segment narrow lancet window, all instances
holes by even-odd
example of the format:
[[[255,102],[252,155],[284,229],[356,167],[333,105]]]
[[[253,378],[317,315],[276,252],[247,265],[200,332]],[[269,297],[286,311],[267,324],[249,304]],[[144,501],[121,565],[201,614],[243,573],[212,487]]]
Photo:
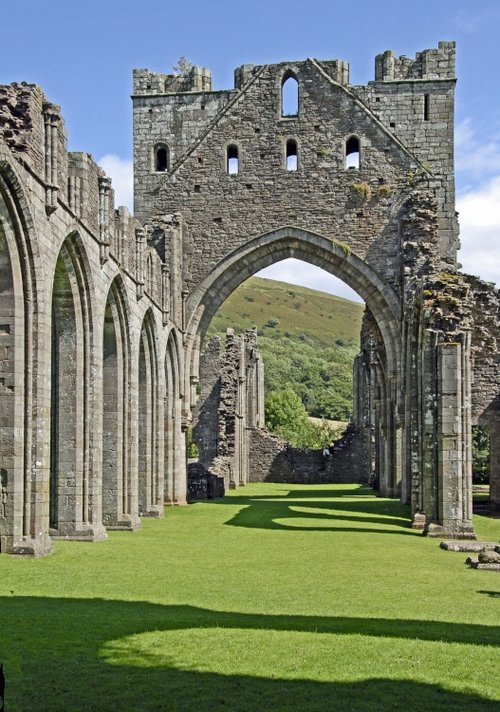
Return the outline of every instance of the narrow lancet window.
[[[352,136],[347,139],[345,146],[345,165],[346,169],[359,170],[360,166],[360,144],[359,140],[356,136]]]
[[[235,145],[229,145],[227,148],[227,173],[231,175],[237,175],[239,172],[239,162],[238,147]]]
[[[286,73],[283,78],[281,96],[281,117],[287,117],[298,116],[299,110],[299,87],[297,79],[291,74]]]
[[[155,149],[154,161],[155,165],[155,172],[164,172],[168,171],[169,167],[169,154],[167,146],[157,146]]]
[[[286,145],[286,169],[289,171],[296,171],[298,166],[298,155],[297,142],[293,139],[288,139]]]
[[[153,263],[151,253],[148,257],[146,267],[146,282],[148,294],[151,296],[153,295]]]
[[[429,121],[430,113],[430,95],[425,93],[424,98],[424,107],[423,111],[424,115],[424,121]]]

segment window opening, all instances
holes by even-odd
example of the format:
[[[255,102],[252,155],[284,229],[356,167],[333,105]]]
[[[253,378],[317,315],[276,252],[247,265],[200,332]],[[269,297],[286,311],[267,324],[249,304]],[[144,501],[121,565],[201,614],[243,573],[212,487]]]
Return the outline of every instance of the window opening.
[[[239,162],[238,147],[235,145],[229,145],[227,148],[227,173],[231,175],[237,175],[239,172]]]
[[[296,171],[298,166],[298,155],[297,142],[293,139],[288,139],[286,145],[286,169],[289,171]]]
[[[281,104],[281,113],[282,117],[298,116],[299,108],[299,87],[297,79],[291,75],[285,75],[282,83]]]
[[[146,274],[146,278],[147,290],[150,296],[154,295],[153,294],[153,263],[151,253],[147,259]]]
[[[430,112],[430,95],[425,93],[424,98],[424,120],[427,121],[429,120]]]
[[[352,169],[359,170],[360,166],[360,145],[359,140],[356,136],[352,136],[347,139],[345,149],[346,158],[345,159],[345,165],[346,169]]]
[[[168,149],[165,147],[157,147],[155,150],[155,168],[156,172],[166,172],[168,169],[168,162],[169,164],[168,157],[169,159],[168,153]]]

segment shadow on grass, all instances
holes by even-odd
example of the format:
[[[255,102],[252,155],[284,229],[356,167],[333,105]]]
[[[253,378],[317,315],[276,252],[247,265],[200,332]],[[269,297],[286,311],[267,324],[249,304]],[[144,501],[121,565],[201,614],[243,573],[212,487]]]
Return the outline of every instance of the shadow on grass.
[[[388,709],[403,709],[415,712],[465,709],[492,712],[498,709],[498,703],[475,695],[452,692],[440,687],[409,680],[372,679],[353,682],[321,682],[309,680],[286,680],[240,675],[228,675],[180,669],[166,662],[169,650],[152,650],[150,659],[141,658],[141,665],[110,663],[103,658],[103,649],[107,643],[145,632],[216,628],[257,630],[290,631],[401,638],[491,646],[500,646],[500,627],[433,621],[376,619],[370,618],[269,615],[222,612],[182,605],[165,605],[97,599],[63,599],[12,596],[0,598],[2,621],[0,638],[6,676],[6,709],[19,711],[128,710],[210,711],[221,709],[239,712],[282,710],[316,712],[351,710],[373,712]]]
[[[360,487],[347,490],[318,489],[306,490],[284,490],[286,495],[250,496],[241,493],[212,501],[216,505],[242,505],[242,509],[226,523],[227,525],[288,531],[320,531],[391,534],[421,536],[419,532],[410,529],[410,508],[396,500],[374,498],[372,490]],[[355,526],[350,527],[344,526],[343,522],[352,522]],[[367,528],[366,524],[379,525]],[[390,529],[382,528],[388,526],[395,527]],[[283,523],[284,518],[289,523]],[[304,524],[307,519],[310,523]]]
[[[304,680],[286,681],[253,677],[178,670],[166,666],[136,667],[109,664],[100,658],[100,652],[107,641],[143,632],[197,628],[258,629],[328,633],[362,633],[367,635],[493,645],[500,645],[499,628],[423,621],[254,615],[213,611],[186,606],[164,606],[147,603],[94,600],[29,598],[6,598],[1,601],[4,643],[2,649],[6,654],[7,681],[21,689],[10,709],[77,710],[150,710],[204,710],[227,709],[237,712],[256,710],[317,710],[444,709],[494,710],[494,703],[475,696],[449,692],[439,687],[414,682],[375,679],[351,683],[324,683]],[[21,661],[18,677],[12,672],[9,658]]]

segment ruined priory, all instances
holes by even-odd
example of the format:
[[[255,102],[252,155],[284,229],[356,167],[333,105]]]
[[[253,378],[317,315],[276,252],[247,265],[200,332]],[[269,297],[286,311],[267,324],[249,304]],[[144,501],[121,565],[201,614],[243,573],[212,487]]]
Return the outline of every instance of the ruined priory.
[[[262,430],[262,369],[252,334],[229,337],[225,354],[205,361],[207,383],[199,382],[200,347],[209,322],[228,295],[245,279],[263,267],[292,256],[324,268],[354,288],[366,303],[359,354],[354,365],[354,417],[341,457],[353,464],[353,477],[366,481],[374,476],[381,492],[411,504],[413,526],[430,535],[474,538],[471,516],[471,425],[481,421],[491,432],[491,499],[500,507],[499,294],[491,285],[458,271],[459,232],[454,197],[453,132],[455,73],[455,43],[445,42],[410,59],[385,52],[375,58],[375,78],[365,86],[351,86],[346,61],[317,59],[237,68],[234,89],[213,90],[210,70],[194,66],[175,76],[136,69],[133,78],[135,216],[115,205],[111,181],[88,153],[68,152],[63,117],[38,86],[24,83],[0,86],[0,552],[40,556],[51,552],[53,538],[100,540],[108,529],[136,529],[142,517],[163,515],[164,504],[185,504],[187,489],[185,432],[195,420],[205,467],[231,487],[272,472],[278,445]],[[288,109],[283,98],[290,89],[297,95],[295,107]]]

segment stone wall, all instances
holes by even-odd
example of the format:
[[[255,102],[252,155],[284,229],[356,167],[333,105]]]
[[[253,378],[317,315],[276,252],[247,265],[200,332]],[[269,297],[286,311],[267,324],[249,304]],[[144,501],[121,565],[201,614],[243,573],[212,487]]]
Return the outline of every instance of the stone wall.
[[[208,342],[200,357],[200,393],[193,411],[193,440],[197,445],[199,453],[199,462],[206,467],[210,467],[218,452],[218,445],[219,435],[218,431],[220,398],[221,394],[221,346],[219,337],[215,337]]]
[[[363,441],[363,434],[350,424],[344,435],[335,442],[331,457],[325,459],[322,449],[295,448],[263,428],[253,429],[249,432],[249,482],[261,481],[303,484],[344,483],[358,483],[373,484],[365,459],[366,453],[366,445]]]
[[[343,72],[333,71],[332,63],[315,61],[246,67],[236,75],[246,80],[226,92],[190,90],[173,94],[162,89],[162,81],[134,94],[134,158],[136,173],[136,212],[141,220],[158,213],[173,212],[182,204],[187,228],[186,240],[203,259],[189,259],[186,269],[186,286],[191,292],[227,253],[255,236],[291,224],[344,242],[393,285],[399,281],[400,263],[393,246],[397,236],[397,207],[419,173],[432,176],[439,203],[439,243],[442,258],[453,263],[457,240],[453,185],[453,140],[454,44],[441,42],[439,50],[426,52],[427,61],[419,57],[413,79],[399,72],[385,73],[365,87],[347,85]],[[291,74],[299,80],[299,110],[297,116],[280,116],[280,94],[283,77]],[[167,143],[172,159],[168,170],[160,173],[151,169],[151,153],[159,142]],[[353,134],[360,140],[360,171],[345,168],[346,139]],[[286,171],[286,142],[290,137],[298,143],[298,170]],[[238,174],[227,173],[226,146],[237,145],[239,157]],[[424,114],[425,96],[432,96],[428,115]]]
[[[249,476],[250,449],[249,434],[253,429],[261,427],[264,422],[263,366],[257,347],[256,329],[246,330],[241,336],[237,336],[232,329],[228,329],[222,354],[218,337],[211,340],[202,353],[200,360],[200,393],[193,415],[193,439],[199,448],[199,463],[211,472],[224,478],[226,489],[247,483]]]
[[[366,441],[365,430],[350,425],[342,437],[334,443],[331,458],[324,458],[321,449],[296,448],[269,432],[264,426],[264,404],[263,377],[255,330],[250,330],[238,337],[230,328],[227,333],[225,346],[221,354],[220,338],[216,337],[208,342],[200,358],[200,393],[193,415],[193,438],[199,448],[199,465],[212,474],[224,477],[226,488],[257,481],[300,483],[344,482],[373,482],[370,459],[370,449]]]
[[[0,88],[0,401],[2,416],[0,431],[0,551],[41,556],[51,551],[51,538],[98,540],[106,537],[106,528],[134,529],[141,525],[139,516],[161,516],[164,500],[179,503],[186,502],[186,471],[184,455],[180,401],[183,393],[183,355],[178,346],[183,319],[173,319],[173,304],[182,304],[181,280],[169,285],[168,274],[178,272],[178,265],[163,261],[150,239],[150,226],[139,223],[125,208],[115,209],[111,181],[87,153],[67,153],[65,126],[58,106],[53,105],[36,85],[16,84]]]

